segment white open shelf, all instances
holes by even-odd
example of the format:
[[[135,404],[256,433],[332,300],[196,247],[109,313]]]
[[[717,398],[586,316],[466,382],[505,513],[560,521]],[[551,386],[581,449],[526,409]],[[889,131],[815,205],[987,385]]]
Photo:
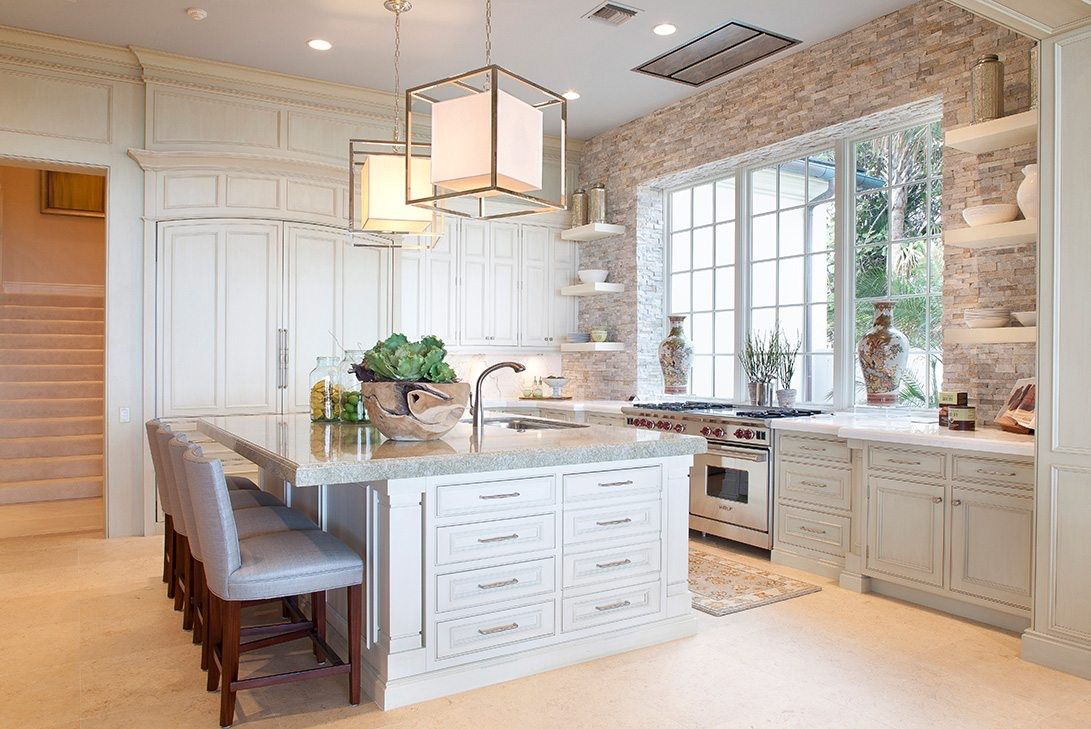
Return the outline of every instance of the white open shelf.
[[[976,154],[982,154],[1017,145],[1036,142],[1037,138],[1037,110],[1031,110],[997,119],[952,129],[945,133],[945,144],[959,150]]]
[[[583,283],[575,285],[566,286],[561,289],[561,294],[567,296],[590,296],[614,293],[622,293],[625,289],[625,284],[600,282],[601,283]]]
[[[626,230],[624,226],[605,223],[590,223],[584,225],[562,231],[561,236],[563,240],[586,242],[624,234]]]
[[[946,230],[943,243],[948,246],[970,248],[988,248],[1007,247],[1036,242],[1038,233],[1038,220],[1018,220],[1009,222]]]
[[[1020,343],[1032,343],[1037,341],[1037,327],[1010,326],[997,328],[949,328],[945,330],[945,342],[951,344]]]
[[[625,350],[625,344],[618,342],[598,342],[576,343],[565,342],[560,345],[562,352],[620,352]]]

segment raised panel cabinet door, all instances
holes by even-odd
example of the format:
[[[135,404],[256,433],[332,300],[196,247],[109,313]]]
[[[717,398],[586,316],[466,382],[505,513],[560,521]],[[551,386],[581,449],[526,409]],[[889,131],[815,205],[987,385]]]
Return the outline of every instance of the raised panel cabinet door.
[[[457,294],[458,264],[458,256],[460,236],[460,225],[457,219],[450,218],[445,221],[444,234],[426,254],[427,264],[424,290],[427,294],[426,314],[424,320],[425,334],[432,334],[440,338],[449,345],[456,345],[459,340],[458,324],[459,320],[459,298]]]
[[[481,221],[469,220],[461,224],[459,294],[461,309],[460,344],[465,345],[492,345],[493,299],[489,290],[491,280],[489,225]]]
[[[544,347],[549,345],[549,339],[552,329],[552,294],[550,285],[551,251],[549,229],[539,226],[523,225],[521,229],[521,278],[520,297],[521,321],[519,341],[522,346]]]
[[[869,514],[867,556],[867,569],[935,586],[943,586],[944,522],[944,487],[873,476],[868,479],[869,497]]]
[[[342,246],[345,234],[340,231],[311,226],[293,224],[286,226],[286,249],[285,284],[287,289],[288,373],[285,412],[309,412],[309,375],[319,356],[342,356],[334,337],[341,339],[342,301],[340,266],[343,260]]]
[[[394,279],[396,288],[393,297],[394,310],[393,330],[404,334],[411,339],[418,339],[426,333],[428,327],[426,318],[428,291],[426,283],[428,266],[427,253],[418,250],[402,249],[394,251]]]
[[[390,330],[389,291],[388,283],[391,279],[390,270],[390,251],[379,248],[354,246],[345,235],[341,246],[343,250],[343,263],[341,270],[342,345],[346,349],[367,349],[373,346],[378,340],[387,336]]]
[[[493,222],[490,226],[489,286],[488,297],[492,311],[492,324],[489,345],[517,346],[519,342],[519,244],[520,236],[519,225]]]
[[[561,295],[561,289],[577,282],[578,257],[577,244],[561,239],[561,230],[551,229],[551,244],[552,264],[550,290],[552,313],[551,330],[549,334],[551,345],[557,346],[565,340],[566,335],[578,330],[577,317],[578,297]]]
[[[952,590],[1029,609],[1031,605],[1033,545],[1033,517],[1032,498],[955,487],[952,492],[951,515],[951,586]]]

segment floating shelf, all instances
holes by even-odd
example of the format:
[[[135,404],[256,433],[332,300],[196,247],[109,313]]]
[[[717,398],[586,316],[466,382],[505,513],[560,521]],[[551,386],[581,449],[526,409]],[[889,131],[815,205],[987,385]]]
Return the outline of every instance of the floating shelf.
[[[566,286],[561,289],[561,294],[567,296],[591,296],[614,293],[622,293],[625,289],[624,284],[599,282],[600,283],[583,283],[575,285]]]
[[[1037,339],[1037,327],[1010,326],[1012,327],[988,328],[948,328],[945,333],[945,342],[951,344],[1022,343],[1034,343]]]
[[[945,133],[945,144],[959,150],[976,154],[982,154],[1017,145],[1035,142],[1037,138],[1037,110],[1031,110],[997,119],[952,129]]]
[[[560,347],[562,352],[620,352],[625,350],[625,344],[618,342],[600,342],[572,343],[561,343]]]
[[[1016,221],[955,229],[946,231],[944,235],[944,244],[948,246],[968,248],[988,248],[1009,247],[1036,242],[1038,234],[1038,220],[1017,220]]]
[[[591,223],[573,228],[562,231],[561,236],[563,240],[586,242],[624,234],[627,230],[624,226],[605,223]]]

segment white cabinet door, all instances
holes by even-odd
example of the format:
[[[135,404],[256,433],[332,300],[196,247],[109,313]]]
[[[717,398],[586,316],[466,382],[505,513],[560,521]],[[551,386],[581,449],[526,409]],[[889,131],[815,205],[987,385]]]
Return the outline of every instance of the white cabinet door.
[[[553,328],[552,311],[554,298],[551,282],[552,267],[551,230],[540,226],[523,225],[521,229],[521,313],[520,344],[524,346],[537,347],[549,346]]]
[[[493,316],[492,311],[493,299],[489,289],[491,276],[490,243],[489,224],[476,220],[465,220],[461,224],[459,294],[461,310],[460,344],[465,345],[490,345],[491,341]]]
[[[394,315],[393,320],[393,331],[402,333],[411,339],[418,339],[428,331],[427,313],[428,309],[427,273],[428,265],[428,252],[407,249],[394,252],[394,274],[395,290],[393,294]]]
[[[1032,498],[956,487],[952,491],[951,516],[951,590],[1030,609],[1031,604],[1033,544],[1033,517]]]
[[[869,515],[867,557],[866,561],[868,569],[935,586],[943,586],[944,522],[944,487],[888,478],[870,477],[868,482],[869,492]]]
[[[445,233],[431,250],[424,251],[407,249],[396,251],[394,255],[394,329],[415,340],[429,333],[439,337],[450,346],[458,344],[459,297],[457,293],[459,221],[450,217],[445,223]]]
[[[277,332],[279,308],[280,224],[237,221],[207,221],[196,223],[164,223],[159,226],[159,317],[157,331],[159,362],[159,411],[160,416],[271,413],[278,411],[277,362]]]
[[[551,279],[551,330],[548,336],[550,346],[557,346],[564,341],[566,334],[577,331],[577,297],[560,295],[561,289],[577,282],[578,252],[577,244],[561,239],[561,230],[551,229],[552,274]]]
[[[340,336],[344,349],[367,349],[390,333],[389,283],[390,279],[390,252],[384,249],[354,246],[347,240],[341,244],[343,252],[343,261],[340,267],[341,305],[343,313],[342,331]]]
[[[517,346],[519,342],[519,225],[493,222],[490,226],[490,241],[489,272],[487,297],[492,313],[492,326],[489,335],[489,344],[503,346]]]

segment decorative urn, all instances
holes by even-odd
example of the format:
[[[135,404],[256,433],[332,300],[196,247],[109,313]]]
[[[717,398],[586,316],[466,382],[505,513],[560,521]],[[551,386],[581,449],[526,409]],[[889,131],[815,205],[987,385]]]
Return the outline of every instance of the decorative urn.
[[[874,303],[874,320],[872,328],[861,338],[858,347],[858,356],[866,387],[868,405],[891,405],[897,403],[897,391],[906,372],[909,352],[908,337],[892,325],[892,316],[896,303],[892,301],[882,301]]]
[[[693,347],[684,334],[683,324],[686,319],[686,315],[669,315],[670,326],[669,335],[659,344],[658,356],[664,379],[664,394],[687,394],[689,387],[689,377],[693,360]]]
[[[470,384],[463,382],[457,382],[440,384],[427,382],[362,382],[361,386],[365,407],[371,423],[388,439],[399,441],[425,441],[441,438],[455,426],[463,416],[470,400]]]

